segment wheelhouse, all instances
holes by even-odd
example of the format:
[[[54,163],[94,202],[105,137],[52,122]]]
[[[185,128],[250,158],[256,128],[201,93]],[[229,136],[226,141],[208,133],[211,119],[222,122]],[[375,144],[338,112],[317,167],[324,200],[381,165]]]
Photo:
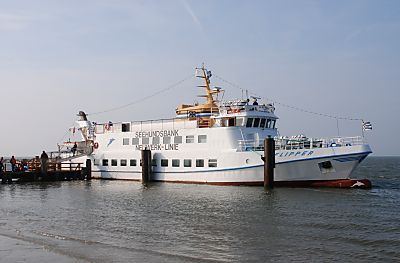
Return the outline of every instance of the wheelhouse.
[[[278,118],[274,113],[275,107],[271,104],[267,104],[259,105],[255,100],[252,105],[249,104],[249,100],[237,100],[235,101],[231,101],[221,102],[219,106],[219,115],[211,117],[216,120],[216,125],[223,127],[235,127],[233,126],[249,128],[268,129],[276,129],[276,122]]]

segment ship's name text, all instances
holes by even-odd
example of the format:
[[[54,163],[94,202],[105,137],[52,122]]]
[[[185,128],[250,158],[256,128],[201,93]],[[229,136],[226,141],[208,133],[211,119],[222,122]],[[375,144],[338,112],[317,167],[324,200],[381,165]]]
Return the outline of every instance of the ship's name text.
[[[178,131],[179,130],[159,130],[155,131],[147,131],[135,132],[135,137],[137,138],[156,137],[166,137],[179,136]]]
[[[275,156],[278,157],[283,157],[300,156],[308,156],[313,155],[314,151],[309,151],[305,150],[307,151],[299,151],[295,152],[297,151],[285,152],[279,152],[275,153]]]
[[[154,151],[155,150],[179,150],[178,145],[179,144],[157,144],[153,145],[136,145],[136,150],[142,150],[146,149]]]

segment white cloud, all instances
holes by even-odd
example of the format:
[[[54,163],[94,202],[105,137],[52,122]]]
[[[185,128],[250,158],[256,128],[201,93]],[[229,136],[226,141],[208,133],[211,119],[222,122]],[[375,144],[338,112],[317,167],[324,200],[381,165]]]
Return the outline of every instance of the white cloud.
[[[181,0],[182,3],[189,14],[192,18],[194,23],[198,26],[201,31],[203,31],[203,27],[200,21],[189,4],[186,0]]]

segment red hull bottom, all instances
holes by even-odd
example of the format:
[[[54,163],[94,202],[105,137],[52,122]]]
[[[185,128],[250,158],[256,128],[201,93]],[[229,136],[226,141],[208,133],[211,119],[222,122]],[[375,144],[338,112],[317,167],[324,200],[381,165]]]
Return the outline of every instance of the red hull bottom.
[[[366,189],[370,189],[372,186],[371,182],[367,179],[363,179],[359,180],[355,179],[343,179],[341,180],[317,181],[299,181],[279,182],[275,182],[276,187],[277,186],[298,187],[314,187],[319,188],[317,187],[339,188],[353,188]]]
[[[353,179],[343,179],[339,180],[333,180],[311,181],[278,181],[274,182],[274,187],[301,187],[330,188],[349,188],[370,189],[372,186],[371,182],[367,179],[359,179],[361,180]],[[193,184],[202,184],[224,186],[262,186],[265,184],[261,181],[249,182],[207,182],[185,181],[155,181],[158,182],[172,183]],[[139,181],[141,180],[129,179],[117,179],[120,180]],[[109,180],[117,180],[112,178],[107,178]],[[93,178],[96,179],[106,179],[106,178]]]

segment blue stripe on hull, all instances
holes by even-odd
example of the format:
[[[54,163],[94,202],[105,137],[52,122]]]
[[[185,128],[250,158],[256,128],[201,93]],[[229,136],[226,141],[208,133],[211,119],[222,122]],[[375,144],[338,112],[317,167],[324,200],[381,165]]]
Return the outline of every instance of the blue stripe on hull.
[[[350,154],[336,155],[317,157],[305,159],[291,160],[290,161],[278,162],[275,164],[281,164],[294,162],[305,161],[313,160],[330,158],[335,157],[342,156],[359,155],[363,155],[361,156],[357,156],[345,158],[343,158],[333,159],[336,160],[343,159],[358,158],[351,161],[359,160],[357,161],[364,159],[367,155],[371,153],[372,152],[362,152],[360,153],[354,153]],[[250,166],[231,168],[206,170],[190,171],[176,171],[172,172],[158,171],[153,171],[153,173],[198,173],[211,172],[230,171],[235,170],[248,169],[257,167],[261,167],[264,165],[262,164],[258,165]],[[118,171],[104,170],[100,170],[98,171],[92,171],[95,172],[107,172],[111,173],[115,172],[122,173],[141,173],[141,171],[137,172],[133,171]]]

